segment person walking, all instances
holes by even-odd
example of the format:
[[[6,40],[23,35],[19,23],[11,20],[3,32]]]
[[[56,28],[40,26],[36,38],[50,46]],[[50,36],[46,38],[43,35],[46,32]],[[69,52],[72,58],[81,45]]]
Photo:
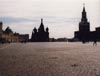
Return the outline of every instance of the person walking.
[[[93,46],[97,46],[97,41],[95,40],[94,39]]]

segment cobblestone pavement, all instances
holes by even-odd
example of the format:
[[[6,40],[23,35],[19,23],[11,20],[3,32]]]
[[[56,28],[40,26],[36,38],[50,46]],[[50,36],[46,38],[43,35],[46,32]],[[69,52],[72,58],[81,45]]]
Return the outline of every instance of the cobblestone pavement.
[[[99,42],[97,46],[93,46],[93,43],[86,44],[78,43],[70,43],[64,42],[66,43],[60,42],[54,42],[50,43],[25,43],[27,44],[19,43],[15,43],[4,45],[0,45],[0,76],[100,76],[100,44]]]

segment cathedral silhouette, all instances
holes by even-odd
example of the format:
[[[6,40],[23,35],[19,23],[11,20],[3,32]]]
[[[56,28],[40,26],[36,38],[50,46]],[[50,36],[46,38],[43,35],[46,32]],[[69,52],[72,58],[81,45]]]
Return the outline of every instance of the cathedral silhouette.
[[[45,30],[44,28],[43,19],[41,19],[41,23],[39,28],[37,30],[36,27],[33,29],[31,38],[31,42],[48,42],[49,40],[49,30],[48,26]]]

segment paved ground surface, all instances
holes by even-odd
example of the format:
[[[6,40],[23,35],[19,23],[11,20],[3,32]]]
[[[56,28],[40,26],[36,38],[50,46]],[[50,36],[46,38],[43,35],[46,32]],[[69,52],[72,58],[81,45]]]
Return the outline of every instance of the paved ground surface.
[[[20,43],[6,44],[0,45],[0,76],[100,76],[100,44],[99,42],[97,46],[93,46],[93,44],[91,43],[87,44],[77,43],[59,43],[55,42],[57,43],[25,43],[27,44]]]

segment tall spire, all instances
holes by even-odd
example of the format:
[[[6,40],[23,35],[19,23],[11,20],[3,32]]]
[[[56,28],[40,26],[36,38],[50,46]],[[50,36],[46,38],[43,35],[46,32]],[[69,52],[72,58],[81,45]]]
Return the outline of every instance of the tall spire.
[[[85,3],[83,3],[83,6],[82,17],[81,21],[84,21],[82,22],[86,21],[87,23],[87,17],[85,7]]]
[[[41,23],[43,23],[43,19],[41,17]]]
[[[43,18],[41,18],[41,22],[40,26],[44,26],[43,22]]]
[[[85,10],[85,3],[83,3],[83,12],[87,12]]]
[[[43,20],[41,17],[41,23],[39,29],[39,31],[44,31],[44,27]]]

